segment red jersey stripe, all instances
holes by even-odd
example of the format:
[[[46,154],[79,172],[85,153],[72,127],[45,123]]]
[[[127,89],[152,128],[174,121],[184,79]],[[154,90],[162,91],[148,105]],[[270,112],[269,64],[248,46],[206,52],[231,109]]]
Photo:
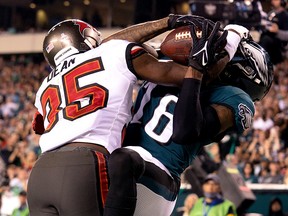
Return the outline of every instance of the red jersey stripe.
[[[138,46],[134,46],[131,50],[131,53],[132,59],[137,57],[147,52],[146,51],[143,47]]]

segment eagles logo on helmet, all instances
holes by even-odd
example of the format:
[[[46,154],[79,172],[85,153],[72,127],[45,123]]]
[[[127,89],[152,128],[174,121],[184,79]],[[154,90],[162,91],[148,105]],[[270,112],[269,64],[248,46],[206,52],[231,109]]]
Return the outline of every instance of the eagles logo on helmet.
[[[267,52],[258,44],[250,39],[242,40],[239,45],[236,53],[231,61],[227,65],[223,71],[219,76],[220,82],[224,83],[238,87],[245,91],[250,96],[253,101],[258,101],[262,99],[268,92],[272,84],[273,80],[273,65]]]

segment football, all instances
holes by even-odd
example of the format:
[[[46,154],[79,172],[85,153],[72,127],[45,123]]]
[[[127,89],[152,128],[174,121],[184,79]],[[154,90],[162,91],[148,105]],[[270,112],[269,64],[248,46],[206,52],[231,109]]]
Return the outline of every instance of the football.
[[[160,46],[160,50],[163,54],[164,55],[168,57],[174,61],[180,64],[187,65],[188,63],[188,59],[189,55],[192,45],[192,40],[190,30],[190,26],[181,26],[171,31],[163,40]]]

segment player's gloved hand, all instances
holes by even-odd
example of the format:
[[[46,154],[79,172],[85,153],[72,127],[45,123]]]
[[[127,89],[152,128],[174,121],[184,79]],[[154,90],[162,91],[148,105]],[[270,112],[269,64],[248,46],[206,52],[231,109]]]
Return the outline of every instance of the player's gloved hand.
[[[178,27],[176,23],[178,18],[182,17],[184,15],[170,14],[168,16],[168,27],[169,29],[173,29]]]
[[[44,132],[45,131],[44,124],[43,116],[37,111],[34,115],[33,118],[32,124],[32,128],[36,134],[42,135]]]
[[[237,50],[239,44],[242,39],[246,39],[251,38],[251,36],[248,29],[240,25],[234,24],[229,24],[223,29],[228,30],[227,41],[227,45],[226,43],[225,49],[228,53],[230,60],[233,58]]]
[[[207,20],[204,20],[201,27],[202,31],[202,36],[199,38],[196,33],[196,26],[192,25],[191,26],[191,35],[193,43],[193,45],[191,49],[188,61],[188,66],[190,66],[194,68],[200,72],[204,74],[207,70],[208,66],[215,62],[215,55],[216,53],[221,51],[221,46],[222,48],[224,47],[226,43],[227,32],[226,30],[221,34],[223,35],[219,36],[220,24],[220,22],[216,22],[213,29],[211,33],[210,32],[209,28],[209,24]]]
[[[211,29],[212,30],[215,24],[213,21],[206,19],[205,18],[201,16],[191,15],[180,15],[170,14],[169,17],[168,21],[168,25],[169,29],[173,29],[181,26],[192,25],[194,25],[198,27],[199,28],[201,28],[202,24],[204,20],[207,20]]]

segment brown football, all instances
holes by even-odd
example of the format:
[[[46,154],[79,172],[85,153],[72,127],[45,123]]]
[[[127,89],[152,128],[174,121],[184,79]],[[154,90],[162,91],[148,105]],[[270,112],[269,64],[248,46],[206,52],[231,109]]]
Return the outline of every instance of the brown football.
[[[177,28],[173,30],[165,37],[160,46],[160,49],[163,54],[171,59],[176,62],[185,65],[189,64],[188,63],[188,59],[189,55],[192,45],[192,40],[189,26],[183,26]]]

